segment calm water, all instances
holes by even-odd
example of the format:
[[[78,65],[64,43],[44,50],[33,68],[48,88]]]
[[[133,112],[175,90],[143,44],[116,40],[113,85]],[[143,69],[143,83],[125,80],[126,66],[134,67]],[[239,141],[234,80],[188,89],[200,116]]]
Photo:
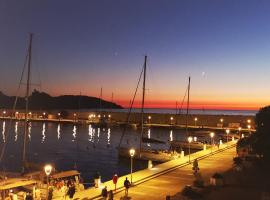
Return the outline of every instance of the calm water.
[[[204,109],[206,110],[198,109],[190,109],[189,112],[191,114],[198,114],[221,115],[238,115],[251,116],[255,116],[258,111],[256,110],[214,110]],[[175,114],[177,110],[173,109],[167,109],[149,108],[145,108],[145,113],[156,113],[171,114]],[[108,109],[103,109],[103,111],[106,111],[111,112],[109,111],[118,112],[128,112],[128,109],[112,109],[114,110]],[[135,108],[131,110],[134,112],[140,113],[141,111],[142,110],[138,108]],[[186,111],[182,109],[180,113],[186,113]],[[81,110],[84,111],[97,111],[95,110]]]
[[[115,172],[119,175],[129,174],[130,169],[130,159],[119,158],[117,148],[122,132],[121,128],[95,128],[90,125],[59,124],[48,122],[44,123],[40,122],[32,122],[29,131],[27,149],[27,157],[28,161],[39,163],[53,163],[58,171],[73,169],[76,163],[77,169],[81,172],[85,182],[92,182],[92,178],[96,171],[100,172],[102,176],[102,180],[109,180]],[[11,171],[19,171],[21,164],[22,145],[24,128],[22,120],[21,122],[0,121],[1,134],[0,145],[2,146],[4,142],[7,144],[6,149],[4,163],[1,167]],[[164,141],[173,140],[179,140],[184,139],[186,133],[182,130],[172,130],[164,128],[153,128],[145,130],[144,136]],[[139,147],[140,130],[128,129],[124,137],[122,146],[131,147]],[[169,144],[144,144],[145,148],[161,149],[168,150]],[[147,167],[147,163],[142,161],[136,161],[134,166],[135,170],[143,169]]]

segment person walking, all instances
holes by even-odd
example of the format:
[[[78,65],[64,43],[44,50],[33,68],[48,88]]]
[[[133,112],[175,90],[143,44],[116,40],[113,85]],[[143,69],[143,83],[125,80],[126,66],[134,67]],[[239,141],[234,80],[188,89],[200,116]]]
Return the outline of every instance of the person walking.
[[[130,182],[126,176],[126,178],[124,182],[125,192],[125,196],[128,196],[128,190],[130,186]]]
[[[101,197],[102,195],[102,199],[106,200],[108,195],[107,188],[107,186],[105,186],[102,190]]]
[[[199,169],[198,161],[196,158],[193,163],[193,168],[195,175],[197,173]]]
[[[108,200],[113,200],[113,192],[114,191],[110,190],[108,196]]]

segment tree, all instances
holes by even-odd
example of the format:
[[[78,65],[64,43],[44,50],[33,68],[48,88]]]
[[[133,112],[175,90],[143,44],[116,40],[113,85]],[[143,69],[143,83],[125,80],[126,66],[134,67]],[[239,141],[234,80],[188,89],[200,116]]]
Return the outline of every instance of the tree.
[[[262,156],[263,160],[269,162],[270,164],[270,106],[266,106],[268,107],[261,108],[259,111],[256,115],[256,131],[251,137],[252,144],[251,142],[251,144],[254,151],[261,156]]]

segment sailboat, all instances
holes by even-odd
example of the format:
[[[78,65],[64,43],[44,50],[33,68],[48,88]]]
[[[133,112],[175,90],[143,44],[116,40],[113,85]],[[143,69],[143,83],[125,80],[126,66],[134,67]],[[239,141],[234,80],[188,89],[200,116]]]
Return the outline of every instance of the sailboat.
[[[152,143],[150,142],[159,143],[163,143],[163,141],[161,141],[154,139],[146,138],[142,135],[144,135],[144,114],[145,96],[145,92],[146,74],[147,60],[147,56],[145,56],[144,61],[143,69],[142,69],[132,101],[130,105],[129,111],[127,116],[126,125],[124,128],[120,141],[118,148],[119,154],[119,156],[126,157],[130,157],[129,153],[129,149],[124,147],[120,147],[124,135],[128,124],[129,124],[129,121],[132,108],[134,101],[138,88],[140,82],[143,75],[142,97],[141,110],[141,121],[140,126],[141,132],[140,130],[139,148],[135,150],[136,152],[134,159],[149,160],[161,162],[167,161],[172,159],[170,154],[156,150],[151,150],[143,149],[142,144],[145,143]]]
[[[191,135],[189,131],[188,130],[189,116],[189,112],[190,94],[190,87],[191,77],[189,76],[188,80],[187,95],[187,99],[186,116],[186,121],[185,128],[186,136],[187,140],[183,140],[179,141],[179,140],[170,141],[171,149],[176,150],[186,149],[188,148],[200,150],[204,148],[204,143],[196,141],[190,142],[188,140],[189,137],[191,137]]]

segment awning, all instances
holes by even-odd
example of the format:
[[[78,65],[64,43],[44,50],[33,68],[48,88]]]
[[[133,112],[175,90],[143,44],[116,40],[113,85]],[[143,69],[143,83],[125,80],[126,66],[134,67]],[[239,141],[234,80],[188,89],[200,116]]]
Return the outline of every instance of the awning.
[[[53,179],[56,179],[68,177],[75,176],[81,174],[76,170],[69,170],[71,171],[66,171],[54,174],[51,176]]]
[[[15,179],[10,179],[4,180],[0,182],[0,191],[2,190],[6,190],[19,187],[24,186],[37,184],[37,181],[33,180],[29,180],[19,179],[13,178]]]

